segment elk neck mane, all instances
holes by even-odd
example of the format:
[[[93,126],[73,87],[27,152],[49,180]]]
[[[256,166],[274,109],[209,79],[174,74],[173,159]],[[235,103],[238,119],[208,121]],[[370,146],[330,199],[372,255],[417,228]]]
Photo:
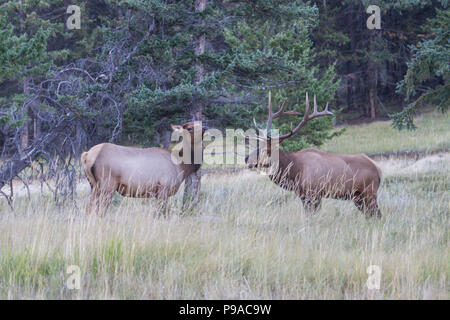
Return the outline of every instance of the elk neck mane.
[[[182,170],[183,174],[183,180],[185,179],[192,174],[197,172],[200,168],[201,167],[201,163],[199,164],[194,163],[194,150],[191,150],[191,159],[190,163],[187,164],[183,162],[177,166]],[[179,154],[180,154],[180,157],[183,157],[183,150],[181,150]],[[203,148],[202,150],[202,163],[203,161]]]

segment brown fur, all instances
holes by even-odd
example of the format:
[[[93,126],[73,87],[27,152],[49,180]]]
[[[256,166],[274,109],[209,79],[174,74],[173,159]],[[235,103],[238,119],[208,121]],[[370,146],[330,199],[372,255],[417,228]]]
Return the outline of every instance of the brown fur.
[[[288,152],[279,150],[279,157],[276,163],[271,163],[271,139],[265,139],[267,147],[257,151],[259,156],[251,159],[257,159],[256,164],[250,164],[249,167],[261,167],[270,168],[269,175],[271,180],[288,190],[294,191],[301,199],[307,211],[314,211],[318,209],[322,198],[349,199],[353,200],[356,206],[368,216],[376,215],[381,217],[377,201],[377,193],[381,180],[381,170],[371,159],[364,155],[331,154],[315,149],[306,149],[296,152]],[[280,144],[284,139],[291,137],[303,127],[309,120],[319,117],[333,115],[328,109],[328,105],[319,113],[315,95],[314,99],[314,109],[312,114],[309,113],[309,104],[308,95],[306,95],[305,111],[302,121],[288,133],[279,137]],[[284,102],[278,112],[272,113],[270,94],[269,93],[268,116],[268,123],[265,130],[268,132],[273,119],[285,115],[297,115],[296,111],[284,112]]]
[[[148,198],[153,197],[166,202],[168,197],[176,194],[184,179],[199,168],[200,164],[175,164],[172,160],[170,150],[159,148],[138,148],[121,146],[110,143],[103,143],[94,146],[88,151],[81,154],[81,161],[88,180],[92,187],[92,191],[86,210],[88,214],[95,208],[96,212],[103,216],[112,199],[113,195],[117,190],[122,196]],[[192,151],[196,146],[194,145],[203,141],[194,142],[192,129],[199,123],[191,122],[180,126],[173,126],[178,130],[183,130],[184,134],[191,135]],[[183,143],[190,140],[183,138]]]
[[[278,184],[283,188],[295,192],[301,199],[307,211],[314,211],[318,209],[322,198],[349,199],[353,200],[356,206],[368,216],[376,215],[381,217],[377,202],[377,193],[381,180],[381,169],[367,156],[360,154],[332,154],[314,149],[304,149],[297,152],[287,152],[280,149],[278,165],[269,163],[265,155],[260,156],[258,163],[248,167],[270,167],[269,176],[272,181]]]

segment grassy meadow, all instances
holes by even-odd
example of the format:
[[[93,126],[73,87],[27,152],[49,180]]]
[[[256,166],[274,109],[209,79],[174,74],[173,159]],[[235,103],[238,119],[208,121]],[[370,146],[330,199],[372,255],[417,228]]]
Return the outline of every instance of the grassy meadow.
[[[345,130],[340,136],[336,137],[322,145],[320,149],[327,152],[338,153],[389,154],[407,152],[430,153],[450,150],[450,113],[429,112],[416,117],[415,122],[417,129],[413,131],[403,130],[400,131],[393,128],[390,121],[378,121],[374,123],[348,126],[345,126]],[[243,154],[246,152],[241,151],[234,155],[229,149],[227,154],[216,154],[215,158],[226,159],[229,157],[236,159],[238,165],[219,164],[215,163],[212,154],[213,149],[219,144],[211,144],[207,143],[207,148],[205,151],[203,169],[209,169],[239,167],[246,168]],[[214,152],[223,151],[220,147]],[[338,132],[343,127],[334,129]]]
[[[86,182],[80,184],[75,203],[56,206],[51,196],[32,192],[31,197],[19,196],[14,201],[15,213],[10,209],[4,199],[0,199],[0,299],[291,299],[449,299],[450,253],[449,215],[450,211],[450,154],[442,153],[419,159],[394,159],[378,161],[384,175],[379,197],[383,219],[366,219],[350,201],[324,200],[320,211],[313,215],[306,214],[299,199],[270,182],[266,176],[247,170],[236,173],[208,173],[202,180],[201,199],[192,211],[181,210],[181,191],[170,200],[171,215],[169,219],[157,218],[158,204],[155,200],[116,197],[105,219],[83,215],[89,188]],[[411,145],[404,144],[405,148],[420,148],[420,141],[449,141],[449,129],[433,126],[418,130],[436,132],[434,137],[412,138]],[[78,265],[81,271],[80,290],[69,290],[65,284],[69,276],[66,272],[68,265]],[[366,285],[368,277],[366,270],[371,264],[381,267],[380,290],[369,290]],[[380,140],[376,135],[386,123],[374,123],[361,132],[374,129],[374,135],[354,138],[367,141],[376,153]],[[325,147],[328,151],[333,146],[341,152],[352,152],[351,143],[345,135]],[[389,143],[400,148],[403,133],[397,133]],[[427,116],[416,123],[434,123],[434,116]]]
[[[386,153],[392,153],[408,151],[430,152],[450,149],[450,113],[445,113],[431,112],[420,115],[414,120],[417,127],[415,131],[401,130],[401,131],[394,129],[391,125],[392,121],[383,121],[367,124],[356,125],[347,127],[345,132],[340,136],[325,143],[321,148],[324,151],[335,153],[365,153],[369,154]]]

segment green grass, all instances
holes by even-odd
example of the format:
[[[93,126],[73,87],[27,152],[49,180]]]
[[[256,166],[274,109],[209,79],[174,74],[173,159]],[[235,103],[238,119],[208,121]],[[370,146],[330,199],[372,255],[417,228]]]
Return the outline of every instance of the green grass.
[[[156,201],[116,197],[106,217],[84,216],[84,210],[89,188],[85,179],[79,187],[75,202],[57,206],[49,194],[41,195],[39,185],[32,185],[30,200],[25,192],[16,186],[13,213],[4,198],[0,198],[0,299],[113,299],[411,299],[449,299],[450,253],[449,249],[450,181],[450,153],[429,156],[417,161],[413,159],[391,159],[378,162],[383,172],[383,179],[379,193],[379,204],[384,217],[380,220],[367,220],[350,201],[323,200],[321,211],[314,215],[306,214],[299,199],[270,182],[267,177],[248,171],[231,174],[210,174],[203,177],[200,201],[192,211],[183,211],[181,207],[182,191],[170,199],[171,219],[157,219],[158,207]],[[416,119],[418,130],[414,132],[396,131],[390,127],[390,122],[381,122],[348,128],[344,135],[334,139],[322,148],[327,151],[349,153],[373,153],[415,150],[430,151],[448,148],[450,141],[448,114],[444,115],[432,113]],[[81,290],[68,290],[66,269],[71,264],[81,268]],[[367,270],[371,264],[382,268],[380,290],[367,290]]]
[[[15,200],[16,213],[11,212],[5,201],[0,199],[0,299],[73,299],[84,298],[113,299],[295,299],[449,299],[450,254],[449,249],[450,157],[433,156],[416,162],[412,160],[391,160],[379,162],[384,174],[379,203],[384,217],[380,220],[368,220],[348,201],[325,200],[320,211],[314,215],[305,214],[299,199],[270,182],[267,177],[248,171],[237,174],[214,174],[203,177],[201,200],[190,215],[181,210],[181,192],[171,199],[171,219],[155,219],[157,208],[155,201],[121,198],[113,205],[105,218],[84,215],[83,208],[88,193],[80,191],[76,204],[57,207],[51,199],[33,193],[30,200],[22,196]],[[69,290],[65,285],[67,278],[66,267],[77,264],[81,270],[81,290]],[[378,265],[382,268],[380,290],[368,290],[365,284],[368,277],[366,270],[369,265]]]
[[[450,117],[448,112],[445,114],[434,112],[419,116],[414,120],[418,128],[414,131],[400,130],[394,129],[391,125],[391,121],[384,121],[361,125],[349,126],[341,136],[335,138],[323,145],[320,149],[328,152],[339,153],[364,153],[368,154],[413,151],[427,152],[446,149],[450,149]]]
[[[392,121],[379,121],[367,124],[348,126],[343,134],[327,142],[318,149],[333,153],[363,153],[367,154],[390,153],[409,151],[428,152],[446,150],[450,149],[450,120],[449,113],[442,114],[442,113],[433,112],[424,114],[416,118],[415,122],[418,128],[414,131],[409,131],[405,130],[399,131],[391,126]],[[208,149],[204,153],[203,169],[218,169],[238,167],[246,167],[243,154],[246,152],[242,151],[237,155],[225,155],[219,154],[224,160],[226,156],[235,157],[236,161],[228,165],[222,164],[212,164],[213,159]]]

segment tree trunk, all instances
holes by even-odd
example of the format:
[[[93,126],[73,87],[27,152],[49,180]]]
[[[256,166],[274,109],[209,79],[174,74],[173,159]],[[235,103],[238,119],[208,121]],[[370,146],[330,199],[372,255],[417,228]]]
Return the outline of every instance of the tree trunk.
[[[372,121],[375,120],[376,115],[377,103],[377,97],[376,86],[371,86],[369,93],[370,114],[370,117]]]
[[[378,76],[378,66],[376,62],[371,58],[369,58],[368,66],[369,86],[369,99],[370,117],[372,121],[375,120],[378,100],[377,94]],[[371,30],[370,39],[370,48],[372,48],[372,52],[374,52],[375,43],[377,34],[375,34],[376,30]]]
[[[23,156],[24,152],[23,150],[25,150],[29,144],[29,135],[30,137],[29,128],[29,123],[28,118],[23,124],[21,135],[20,151]],[[24,102],[29,96],[29,80],[27,77],[23,79],[23,93],[25,97],[25,98]],[[30,113],[29,107],[27,107],[24,111],[24,117],[27,118],[29,117]]]
[[[347,63],[347,95],[347,109],[348,111],[352,111],[354,109],[353,90],[353,79],[354,75],[352,73],[352,68],[351,63],[349,60]]]
[[[348,77],[347,78],[347,108],[349,111],[353,111],[354,107],[354,89],[353,91],[354,83],[354,79],[355,75],[353,73],[353,64],[351,60],[348,60],[346,64]],[[353,14],[348,14],[348,19],[347,23],[349,27],[350,31],[350,53],[352,54],[354,53],[355,43],[354,30],[353,23],[354,25],[353,18]],[[351,4],[350,3],[350,8],[353,12],[353,8]]]
[[[183,198],[183,204],[190,202],[194,202],[198,200],[201,183],[201,169],[200,169],[186,178],[185,183]],[[195,48],[195,52],[196,56],[202,55],[205,50],[205,34],[201,34],[197,40],[197,44]],[[197,63],[195,67],[196,71],[195,86],[201,83],[203,79],[204,75],[204,67],[202,63]],[[202,120],[202,106],[201,102],[197,101],[193,109],[193,117],[197,120]],[[202,12],[206,9],[207,0],[195,0],[195,12]]]
[[[47,145],[56,144],[61,137],[68,131],[72,129],[70,127],[74,119],[68,119],[56,125],[55,127],[51,128],[49,132],[39,138],[34,140],[30,145],[26,153],[21,154],[17,153],[0,165],[0,189],[6,184],[10,183],[12,179],[18,175],[23,170],[31,164],[31,162],[38,158]]]
[[[30,138],[30,127],[29,129],[30,124],[28,120],[31,113],[28,106],[24,111],[24,115],[23,115],[26,119],[23,124],[21,131],[20,146],[20,154],[24,156],[24,150],[28,147]],[[21,34],[25,34],[25,25],[26,13],[22,9],[22,0],[18,0],[21,6],[21,8],[18,13],[21,20],[19,29]],[[29,77],[23,77],[23,93],[25,98],[24,101],[25,103],[29,95],[29,81],[30,81]]]
[[[162,136],[161,134],[161,139],[162,147],[166,149],[168,149],[170,148],[171,136],[171,130],[167,129],[163,129]]]
[[[29,134],[28,121],[25,121],[23,124],[21,136],[21,152],[22,156],[24,154],[24,150],[27,148],[29,140]]]
[[[36,116],[33,116],[33,140],[39,139],[39,138],[41,134],[41,123],[40,119]]]

